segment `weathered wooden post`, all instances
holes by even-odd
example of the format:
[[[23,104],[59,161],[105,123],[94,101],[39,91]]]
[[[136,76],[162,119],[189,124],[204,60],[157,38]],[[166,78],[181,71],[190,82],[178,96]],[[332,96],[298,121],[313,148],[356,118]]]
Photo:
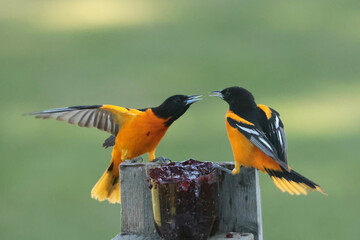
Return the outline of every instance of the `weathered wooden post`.
[[[240,234],[233,234],[233,239],[252,240],[250,239],[262,240],[261,196],[260,195],[259,181],[257,173],[254,168],[241,168],[240,174],[234,176],[221,172],[219,195],[219,201],[220,223],[217,235],[209,239],[215,240],[226,239],[226,234],[233,232]],[[148,177],[149,168],[159,167],[159,165],[154,163],[123,163],[120,165],[121,203],[121,234],[117,235],[113,240],[152,240],[161,239],[155,231],[152,208],[151,192],[149,188]],[[228,162],[218,163],[229,169],[233,168],[235,164]]]

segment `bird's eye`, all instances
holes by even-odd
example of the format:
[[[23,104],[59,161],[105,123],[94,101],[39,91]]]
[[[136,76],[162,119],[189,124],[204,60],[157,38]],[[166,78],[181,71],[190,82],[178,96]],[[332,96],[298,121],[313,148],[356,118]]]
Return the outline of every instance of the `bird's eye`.
[[[179,98],[175,98],[174,101],[176,103],[180,103],[181,101],[181,99]]]
[[[227,90],[226,89],[223,93],[224,98],[225,97],[228,97],[230,94],[231,93]]]

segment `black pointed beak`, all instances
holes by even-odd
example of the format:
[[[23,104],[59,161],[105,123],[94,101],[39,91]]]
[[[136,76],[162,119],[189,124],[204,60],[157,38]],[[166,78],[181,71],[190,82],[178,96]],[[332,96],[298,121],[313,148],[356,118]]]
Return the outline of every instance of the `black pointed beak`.
[[[195,102],[202,100],[202,95],[189,95],[186,101],[185,100],[187,106],[188,105],[189,105]]]
[[[222,95],[221,91],[214,91],[212,92],[211,92],[209,96],[219,97],[219,98],[223,99],[223,95]]]

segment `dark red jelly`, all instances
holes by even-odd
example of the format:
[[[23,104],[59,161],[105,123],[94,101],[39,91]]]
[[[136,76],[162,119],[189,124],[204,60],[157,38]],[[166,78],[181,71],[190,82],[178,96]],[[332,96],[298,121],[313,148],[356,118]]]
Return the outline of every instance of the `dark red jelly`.
[[[217,232],[219,224],[218,199],[218,189],[217,172],[211,162],[201,162],[191,159],[184,162],[174,162],[164,166],[150,170],[150,177],[152,196],[154,220],[156,229],[159,235],[165,239],[178,240],[194,239],[199,240],[207,239]]]
[[[226,238],[233,238],[233,234],[232,233],[228,233],[227,235],[226,233]]]

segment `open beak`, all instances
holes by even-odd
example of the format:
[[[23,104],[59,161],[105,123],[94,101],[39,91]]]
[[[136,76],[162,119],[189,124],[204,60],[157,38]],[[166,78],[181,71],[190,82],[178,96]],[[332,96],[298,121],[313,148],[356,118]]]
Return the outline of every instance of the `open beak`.
[[[202,100],[202,95],[189,95],[187,100],[186,101],[186,105],[189,105],[195,102]]]
[[[221,91],[214,91],[212,92],[211,92],[209,96],[219,97],[219,98],[223,99],[223,95],[222,95]]]

